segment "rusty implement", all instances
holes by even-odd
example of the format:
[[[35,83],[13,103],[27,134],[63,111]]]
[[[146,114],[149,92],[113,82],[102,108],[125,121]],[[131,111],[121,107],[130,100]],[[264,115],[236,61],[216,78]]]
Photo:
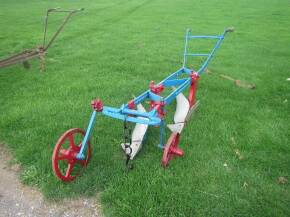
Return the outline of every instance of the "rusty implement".
[[[50,46],[51,46],[66,24],[73,15],[78,12],[84,10],[83,8],[75,10],[63,10],[58,8],[54,8],[52,9],[48,9],[46,14],[44,28],[43,42],[42,45],[36,47],[31,49],[27,49],[23,51],[16,54],[10,56],[10,57],[0,60],[0,68],[7,67],[18,63],[22,63],[25,68],[30,68],[30,66],[28,62],[30,59],[36,58],[38,57],[40,61],[40,68],[42,72],[45,68],[45,55]],[[48,18],[50,14],[55,12],[63,13],[67,13],[67,14],[62,23],[58,28],[56,32],[52,35],[51,39],[46,43],[47,38],[47,34]]]
[[[252,89],[252,90],[256,88],[256,85],[255,84],[251,84],[244,82],[240,80],[237,80],[229,76],[223,74],[219,74],[220,77],[224,79],[229,80],[234,82],[236,86],[241,87],[247,89]]]

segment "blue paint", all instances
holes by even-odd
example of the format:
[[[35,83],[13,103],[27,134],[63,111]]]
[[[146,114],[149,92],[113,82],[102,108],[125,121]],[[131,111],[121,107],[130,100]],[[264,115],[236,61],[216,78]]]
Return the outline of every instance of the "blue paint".
[[[149,96],[150,100],[157,101],[163,101],[163,97],[160,96],[150,91],[149,92]]]
[[[158,145],[158,147],[162,148],[163,149],[165,145],[164,143],[164,139],[165,125],[165,120],[162,120],[160,124],[160,141]]]
[[[207,58],[203,63],[199,70],[197,71],[198,75],[201,75],[204,71],[207,66],[214,55],[214,54],[219,47],[225,37],[227,33],[233,31],[230,29],[226,29],[223,33],[222,35],[218,35],[210,36],[202,35],[198,36],[190,35],[191,31],[189,30],[187,30],[185,38],[184,60],[183,64],[183,68],[186,68],[187,58],[187,56],[207,56]],[[215,45],[211,52],[208,54],[189,53],[188,52],[188,41],[192,39],[213,39],[217,40],[216,44]]]
[[[179,87],[178,87],[168,95],[165,99],[165,103],[166,105],[171,103],[176,97],[179,94],[186,88],[190,85],[191,81],[191,78],[186,79]]]
[[[201,36],[188,36],[188,39],[220,39],[224,36],[203,36],[199,35]]]
[[[86,150],[87,146],[88,143],[87,143],[89,139],[94,126],[94,124],[96,117],[97,113],[98,112],[94,111],[93,112],[90,119],[88,127],[86,131],[85,137],[84,138],[82,142],[82,146],[80,151],[77,156],[77,159],[85,159],[84,152]]]
[[[187,79],[174,79],[170,80],[167,80],[163,82],[164,87],[171,87],[180,85],[184,83]]]
[[[186,56],[208,56],[211,54],[207,54],[193,53],[186,53]]]
[[[125,121],[125,118],[127,122],[131,122],[149,125],[157,126],[160,124],[161,120],[156,114],[156,112],[152,113],[146,112],[141,112],[136,110],[128,109],[122,109],[124,110],[114,108],[112,107],[104,107],[102,114],[113,118],[118,119]],[[142,119],[137,117],[144,117]],[[134,116],[138,116],[136,117],[132,117]]]

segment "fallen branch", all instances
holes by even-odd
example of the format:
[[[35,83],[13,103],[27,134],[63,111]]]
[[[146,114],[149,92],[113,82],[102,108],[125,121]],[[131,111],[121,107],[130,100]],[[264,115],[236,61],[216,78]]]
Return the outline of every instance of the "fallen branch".
[[[256,87],[256,85],[254,84],[249,84],[244,82],[240,80],[237,80],[229,76],[222,74],[218,74],[221,78],[229,80],[234,82],[236,86],[237,86],[248,89],[255,89]]]
[[[235,79],[227,75],[215,73],[213,73],[208,69],[206,69],[205,72],[209,74],[216,74],[220,77],[227,80],[233,81],[236,86],[248,89],[255,89],[256,87],[256,85],[255,84],[251,84],[244,82],[240,80]]]

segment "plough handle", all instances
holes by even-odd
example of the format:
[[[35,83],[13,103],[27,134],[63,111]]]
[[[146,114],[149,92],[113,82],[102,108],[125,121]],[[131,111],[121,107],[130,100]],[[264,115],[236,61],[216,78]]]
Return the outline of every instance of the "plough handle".
[[[83,8],[71,10],[63,10],[59,7],[56,8],[51,8],[47,10],[47,14],[53,12],[64,12],[73,13],[77,12],[82,11],[85,9]]]
[[[57,10],[61,8],[59,7],[55,8],[51,8],[47,10],[47,15],[49,13]]]

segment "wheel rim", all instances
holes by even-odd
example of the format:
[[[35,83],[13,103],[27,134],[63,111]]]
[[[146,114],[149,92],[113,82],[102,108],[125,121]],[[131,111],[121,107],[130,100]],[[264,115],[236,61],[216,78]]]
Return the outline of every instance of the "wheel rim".
[[[67,131],[59,138],[55,146],[52,157],[52,166],[54,173],[57,177],[63,181],[68,182],[74,180],[80,173],[83,168],[88,164],[90,157],[91,151],[90,142],[89,140],[84,160],[78,160],[76,157],[82,146],[81,142],[86,132],[79,128],[75,128]]]

